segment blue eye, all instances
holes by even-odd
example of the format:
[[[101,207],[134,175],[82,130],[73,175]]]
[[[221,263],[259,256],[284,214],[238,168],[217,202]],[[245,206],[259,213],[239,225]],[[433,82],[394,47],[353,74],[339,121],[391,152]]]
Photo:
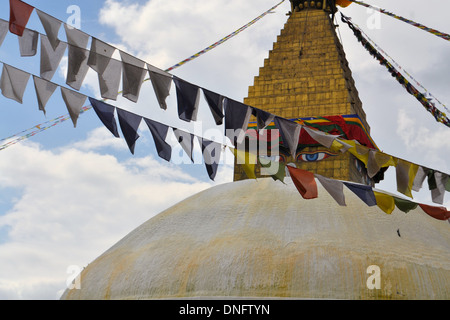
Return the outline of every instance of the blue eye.
[[[320,151],[318,152],[308,152],[300,153],[297,158],[297,160],[308,162],[314,162],[323,160],[331,156],[335,156],[336,155],[331,153]]]

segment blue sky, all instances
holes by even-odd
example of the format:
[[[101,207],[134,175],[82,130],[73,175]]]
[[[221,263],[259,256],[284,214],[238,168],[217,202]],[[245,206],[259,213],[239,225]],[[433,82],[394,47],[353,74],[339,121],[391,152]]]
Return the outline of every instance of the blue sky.
[[[85,266],[140,224],[182,199],[214,185],[232,181],[232,167],[225,163],[221,166],[215,183],[210,181],[203,165],[167,163],[157,157],[151,137],[142,125],[135,155],[131,155],[123,139],[116,139],[103,127],[92,109],[79,117],[77,128],[67,121],[0,152],[0,299],[57,299],[65,288],[68,266]],[[81,30],[163,69],[167,68],[215,42],[248,22],[278,2],[270,0],[232,1],[170,0],[35,1],[29,0],[29,4],[64,21],[70,18],[69,6],[75,5],[80,8]],[[356,40],[345,24],[338,28],[375,142],[386,153],[445,172],[450,172],[450,130],[438,122],[381,67]],[[216,49],[172,72],[176,76],[234,99],[242,101],[287,18],[285,14],[290,8],[287,0],[279,9]],[[450,64],[448,60],[450,46],[447,41],[386,16],[378,17],[362,6],[353,5],[341,11],[350,17],[381,47],[441,101],[450,105]],[[38,110],[34,90],[30,80],[22,105],[0,95],[0,104],[3,112],[0,139],[68,113],[58,91],[50,98],[46,116]],[[426,7],[421,0],[373,1],[368,2],[442,31],[450,33],[450,23],[446,14],[450,5],[437,0],[428,0]],[[168,124],[196,131],[194,125],[182,123],[177,119],[174,93],[169,98],[169,108],[166,112],[159,109],[150,84],[143,85],[139,102],[135,104],[121,98],[111,104]],[[0,60],[34,74],[39,75],[39,57],[20,58],[16,37],[9,33],[0,49]],[[90,71],[80,92],[99,99],[95,74]],[[378,187],[395,193],[395,171],[388,170],[386,180]],[[1,0],[0,5],[0,19],[9,20],[9,1]],[[65,84],[64,59],[53,80],[60,85]],[[27,27],[45,33],[34,12]],[[201,112],[202,131],[207,131],[211,124],[210,114]],[[426,191],[416,194],[416,200],[429,203],[430,195]],[[66,37],[61,27],[61,40]],[[448,196],[445,205],[450,207]],[[372,28],[374,21],[380,24]]]

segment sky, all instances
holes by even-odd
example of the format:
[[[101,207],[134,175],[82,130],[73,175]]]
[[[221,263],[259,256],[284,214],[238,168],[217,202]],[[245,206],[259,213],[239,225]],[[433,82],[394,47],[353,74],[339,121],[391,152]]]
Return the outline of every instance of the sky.
[[[27,299],[51,300],[58,299],[74,275],[135,228],[165,209],[196,193],[216,185],[232,181],[232,157],[225,151],[215,182],[209,180],[197,145],[194,164],[188,164],[185,156],[172,140],[174,151],[173,162],[166,162],[157,156],[151,136],[143,124],[140,128],[135,154],[131,154],[124,140],[115,138],[100,122],[94,111],[90,110],[80,116],[76,129],[69,120],[0,151],[0,300]],[[29,4],[67,23],[78,22],[80,29],[161,69],[165,69],[214,43],[247,23],[280,1],[274,0],[188,0],[148,0],[47,1],[28,0]],[[450,174],[450,129],[436,121],[357,41],[347,26],[338,19],[336,24],[371,130],[372,137],[382,151],[397,157]],[[290,3],[286,0],[278,9],[230,40],[204,55],[172,71],[177,77],[233,99],[242,101],[286,21]],[[398,20],[353,4],[340,10],[359,26],[388,54],[442,103],[450,105],[450,45],[447,41]],[[49,100],[46,115],[39,111],[33,86],[30,80],[22,105],[0,95],[0,105],[3,112],[0,129],[0,140],[66,114],[67,110],[58,91]],[[199,123],[185,124],[177,118],[175,95],[172,91],[168,99],[168,111],[159,109],[150,82],[145,82],[137,104],[122,98],[110,103],[124,109],[167,124],[217,139],[210,115],[200,104]],[[371,4],[444,32],[450,33],[450,22],[447,16],[450,6],[446,1],[430,0],[426,2],[413,0],[367,0]],[[39,76],[39,53],[34,57],[20,57],[16,36],[9,33],[0,49],[0,61]],[[80,91],[88,96],[100,99],[96,74],[90,70]],[[395,193],[395,171],[390,168],[377,188]],[[64,58],[52,81],[64,87],[67,58]],[[431,204],[429,191],[425,188],[414,196],[416,201]],[[0,5],[0,19],[9,20],[9,1],[1,0]],[[27,27],[45,33],[34,11]],[[450,208],[450,199],[447,194],[444,205]],[[62,27],[60,37],[66,39]]]

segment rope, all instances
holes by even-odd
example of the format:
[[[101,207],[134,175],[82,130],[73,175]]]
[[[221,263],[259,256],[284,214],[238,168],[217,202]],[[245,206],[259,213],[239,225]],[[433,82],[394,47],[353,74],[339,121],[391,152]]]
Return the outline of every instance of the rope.
[[[369,41],[362,36],[362,32],[354,25],[350,22],[350,18],[345,16],[341,12],[341,20],[348,25],[353,32],[356,38],[373,57],[378,60],[381,65],[385,66],[394,78],[412,95],[424,106],[426,110],[430,112],[438,122],[442,123],[448,127],[450,127],[450,119],[447,118],[445,113],[443,113],[435,107],[436,106],[432,103],[420,92],[410,83],[388,62],[384,56],[379,53],[369,42]]]
[[[0,142],[6,142],[0,145],[0,151],[5,149],[17,143],[33,136],[68,120],[72,118],[67,114],[34,126],[28,129],[24,130],[9,137],[1,139]],[[282,4],[286,0],[283,0],[251,21],[225,37],[188,58],[172,66],[164,71],[168,72],[177,68],[195,59],[208,52],[232,38],[254,24]],[[82,108],[80,115],[93,107],[89,105]],[[151,80],[148,77],[144,82]],[[104,102],[107,99],[103,99]]]
[[[444,104],[430,92],[419,82],[406,70],[400,65],[388,54],[378,45],[359,27],[356,23],[352,22],[355,27],[357,27],[360,32],[365,36],[368,41],[382,53],[392,61],[392,63],[396,65],[398,69],[402,70],[409,78],[415,82],[417,86],[421,87],[428,95],[433,98],[442,106],[449,112],[450,112],[450,111],[445,104]]]
[[[425,26],[421,24],[405,18],[389,12],[381,8],[376,7],[365,3],[361,1],[352,0],[348,0],[359,5],[369,8],[373,9],[396,19],[407,23],[413,26],[442,38],[445,40],[450,41],[450,35],[446,33],[441,32],[435,29],[430,28]]]

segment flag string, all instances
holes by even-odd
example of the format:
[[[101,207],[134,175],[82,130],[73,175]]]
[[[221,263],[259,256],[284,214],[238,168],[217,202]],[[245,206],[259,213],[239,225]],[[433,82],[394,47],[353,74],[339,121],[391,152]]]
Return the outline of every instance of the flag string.
[[[64,122],[70,119],[70,115],[66,114],[24,130],[6,138],[0,139],[0,142],[6,142],[0,145],[0,151],[5,149],[19,142],[34,136],[39,133]],[[171,71],[195,59],[217,47],[240,33],[270,13],[283,3],[286,0],[283,0],[251,21],[230,34],[204,49],[189,57],[164,70],[166,72]],[[82,108],[80,114],[89,110],[93,107],[89,105]],[[151,78],[146,78],[143,82],[149,81]],[[101,101],[105,101],[108,99],[104,99]],[[118,92],[120,95],[121,91]]]
[[[371,5],[360,1],[352,0],[348,0],[359,5],[372,9],[401,21],[405,22],[413,26],[430,33],[439,37],[445,40],[450,41],[450,35],[446,33],[441,32],[437,30],[426,26],[411,20],[407,19],[403,17],[387,11],[387,10],[377,7]]]

